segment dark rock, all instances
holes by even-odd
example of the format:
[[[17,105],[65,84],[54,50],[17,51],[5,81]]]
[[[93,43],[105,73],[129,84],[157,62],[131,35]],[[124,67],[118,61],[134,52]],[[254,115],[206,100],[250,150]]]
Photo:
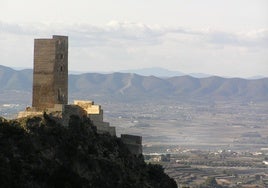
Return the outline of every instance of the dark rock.
[[[137,156],[130,153],[127,148],[119,138],[113,137],[107,134],[101,135],[97,134],[92,124],[87,120],[83,121],[72,116],[72,124],[68,127],[63,127],[55,122],[47,117],[34,117],[30,119],[26,119],[7,121],[1,119],[0,124],[0,178],[1,186],[6,187],[79,187],[109,188],[114,187],[135,187],[140,188],[145,187],[152,188],[165,187],[169,188],[177,187],[175,181],[167,176],[164,172],[162,167],[158,165],[146,164],[142,155]]]

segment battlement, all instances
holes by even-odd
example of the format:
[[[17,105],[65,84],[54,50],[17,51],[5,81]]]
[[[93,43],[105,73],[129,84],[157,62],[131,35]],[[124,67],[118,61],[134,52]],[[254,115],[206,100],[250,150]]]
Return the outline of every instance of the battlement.
[[[79,106],[83,108],[86,112],[87,111],[88,114],[100,114],[101,112],[100,113],[101,109],[101,106],[99,105],[94,105],[94,101],[77,100],[74,100],[74,104]]]

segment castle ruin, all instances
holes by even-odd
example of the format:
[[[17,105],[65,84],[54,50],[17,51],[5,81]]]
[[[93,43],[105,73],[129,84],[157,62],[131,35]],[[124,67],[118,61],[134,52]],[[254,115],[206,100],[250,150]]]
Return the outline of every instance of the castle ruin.
[[[50,39],[34,39],[34,59],[33,82],[32,107],[27,107],[25,111],[19,113],[18,118],[30,116],[42,115],[45,112],[50,115],[57,114],[58,122],[64,126],[68,126],[70,117],[71,115],[75,115],[81,118],[86,116],[90,118],[94,125],[97,129],[97,133],[102,134],[107,133],[113,136],[116,136],[116,132],[115,127],[111,127],[108,122],[103,122],[103,111],[100,105],[96,105],[93,101],[74,100],[74,104],[68,104],[68,36],[61,36],[55,35]],[[140,136],[128,135],[121,135],[122,140],[133,154],[142,154],[142,139]],[[60,119],[58,115],[58,114],[60,114]]]

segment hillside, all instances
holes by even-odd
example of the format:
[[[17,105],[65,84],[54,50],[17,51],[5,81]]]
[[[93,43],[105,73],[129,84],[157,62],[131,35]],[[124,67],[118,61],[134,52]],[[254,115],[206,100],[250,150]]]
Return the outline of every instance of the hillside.
[[[152,76],[141,76],[136,74],[122,73],[105,74],[87,73],[88,74],[76,75],[69,75],[70,85],[69,86],[70,96],[81,97],[86,97],[91,96],[92,98],[101,100],[108,99],[131,102],[147,100],[156,100],[166,99],[180,101],[189,101],[193,100],[210,101],[222,100],[224,101],[228,100],[251,101],[268,101],[268,78],[266,78],[255,80],[249,80],[238,78],[224,78],[213,76],[215,77],[201,78],[196,78],[189,76],[183,76],[167,78],[165,79]]]
[[[32,86],[32,70],[30,69],[26,69],[18,71],[10,68],[9,67],[1,66],[0,64],[0,84],[1,90],[18,90],[27,91],[31,90]]]
[[[120,139],[109,135],[99,135],[88,119],[83,121],[78,118],[73,116],[68,127],[63,127],[57,124],[48,116],[44,114],[44,117],[34,117],[29,119],[11,120],[10,122],[0,117],[0,181],[2,187],[71,187],[77,188],[81,187],[104,188],[119,187],[148,188],[177,187],[175,181],[164,174],[162,167],[158,165],[145,164],[142,156],[135,156],[130,153]]]
[[[268,101],[268,78],[264,78],[255,80],[250,80],[238,78],[223,78],[214,76],[205,78],[196,78],[189,76],[182,76],[166,78],[160,78],[153,76],[143,76],[135,74],[125,73],[113,73],[109,74],[89,73],[78,75],[69,75],[69,95],[71,100],[76,98],[85,99],[89,98],[100,101],[111,100],[118,102],[126,101],[129,102],[145,101],[149,100],[156,101],[163,99],[179,101],[224,101],[228,100],[251,101]],[[0,66],[0,100],[8,99],[11,101],[18,101],[17,103],[24,99],[24,103],[30,103],[31,99],[32,77],[32,70],[26,70],[16,71],[7,67]]]

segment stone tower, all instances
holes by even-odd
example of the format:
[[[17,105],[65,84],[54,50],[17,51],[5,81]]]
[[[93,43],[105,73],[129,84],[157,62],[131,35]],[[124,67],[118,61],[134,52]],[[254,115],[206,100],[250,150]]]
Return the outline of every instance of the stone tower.
[[[34,60],[33,83],[33,91],[32,106],[37,110],[44,110],[49,108],[53,108],[55,104],[68,104],[68,36],[56,36],[54,35],[52,39],[35,39],[34,44]]]

